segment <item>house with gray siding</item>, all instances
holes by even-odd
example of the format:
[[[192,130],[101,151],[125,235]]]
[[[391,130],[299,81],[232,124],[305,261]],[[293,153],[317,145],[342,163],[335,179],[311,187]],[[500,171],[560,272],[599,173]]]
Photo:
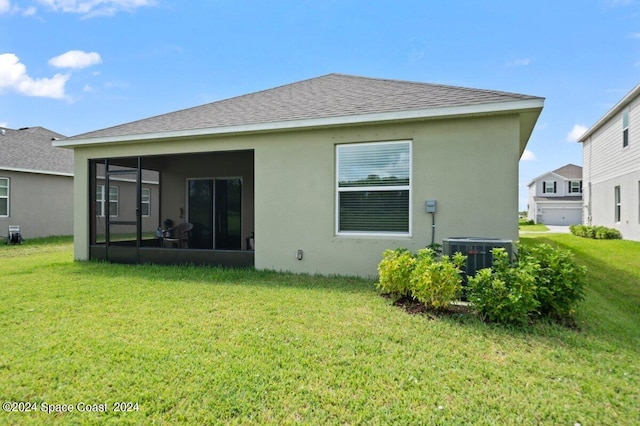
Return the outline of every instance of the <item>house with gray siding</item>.
[[[19,226],[24,239],[54,235],[71,235],[73,231],[73,152],[61,148],[53,147],[52,142],[65,136],[41,127],[30,127],[20,129],[0,128],[0,237],[6,237],[10,224]]]
[[[216,264],[309,273],[375,276],[383,250],[402,246],[413,251],[449,237],[480,237],[517,240],[518,222],[512,213],[518,209],[518,163],[545,103],[541,97],[499,91],[337,74],[331,74],[79,135],[55,142],[55,146],[73,149],[75,161],[74,246],[75,259],[105,259],[111,262]],[[143,199],[140,189],[120,199],[121,217],[101,216],[99,184],[103,176],[106,188],[119,178],[141,187],[145,175],[154,174],[158,182],[157,226],[166,229],[165,223],[189,225],[188,244],[175,247],[142,232]],[[436,201],[436,213],[426,212],[426,200]]]
[[[528,218],[536,223],[551,225],[570,225],[582,223],[582,167],[571,164],[568,164],[562,167],[546,173],[533,179],[528,185],[529,192],[528,201]]]
[[[589,129],[579,140],[583,145],[583,178],[584,182],[583,205],[584,223],[590,225],[600,225],[618,229],[625,239],[640,241],[640,84],[635,87]]]

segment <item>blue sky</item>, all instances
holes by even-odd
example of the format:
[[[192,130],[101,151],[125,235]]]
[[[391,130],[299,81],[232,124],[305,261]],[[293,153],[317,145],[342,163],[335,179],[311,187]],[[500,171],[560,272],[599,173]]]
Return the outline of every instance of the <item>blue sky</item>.
[[[526,208],[526,184],[537,176],[570,163],[582,165],[581,145],[575,142],[576,135],[593,124],[640,81],[640,0],[540,0],[536,1],[406,0],[385,1],[367,0],[190,0],[0,0],[0,126],[12,128],[42,126],[69,136],[334,72],[517,92],[546,98],[545,106],[520,165],[520,209]]]

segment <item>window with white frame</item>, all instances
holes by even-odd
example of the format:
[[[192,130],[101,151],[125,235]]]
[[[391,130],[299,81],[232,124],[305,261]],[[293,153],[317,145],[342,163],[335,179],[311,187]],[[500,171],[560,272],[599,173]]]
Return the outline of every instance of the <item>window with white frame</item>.
[[[627,109],[623,111],[623,148],[628,146],[629,144],[629,113],[628,109]]]
[[[615,218],[614,222],[621,222],[621,187],[617,185],[614,189],[615,207],[615,215],[614,213]]]
[[[9,217],[9,178],[0,178],[0,217]]]
[[[105,194],[105,185],[98,185],[96,189],[96,216],[105,216],[105,204],[106,199]],[[118,216],[118,186],[109,186],[109,215],[113,217]]]
[[[556,193],[557,185],[555,181],[545,181],[543,184],[543,193]]]
[[[392,142],[382,142],[336,145],[336,171],[337,203],[336,233],[340,235],[357,234],[385,234],[410,235],[411,177],[411,141],[396,141]]]
[[[570,181],[569,184],[569,193],[582,193],[582,181]]]
[[[146,217],[150,216],[151,193],[151,192],[150,188],[141,188],[141,214]]]

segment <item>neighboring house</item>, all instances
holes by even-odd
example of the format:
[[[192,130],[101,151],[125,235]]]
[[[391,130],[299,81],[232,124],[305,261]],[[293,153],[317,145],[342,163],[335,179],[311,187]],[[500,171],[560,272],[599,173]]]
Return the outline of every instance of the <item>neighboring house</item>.
[[[640,241],[640,83],[578,139],[583,145],[584,210],[585,224],[611,227],[619,230],[625,239]]]
[[[75,149],[75,258],[131,262],[219,264],[308,273],[374,276],[383,251],[388,248],[405,247],[413,251],[448,237],[484,237],[517,240],[519,223],[512,213],[518,206],[518,163],[545,102],[543,98],[513,93],[332,74],[56,141],[55,146]],[[140,219],[134,212],[143,210],[142,199],[119,196],[120,206],[134,205],[126,217],[99,222],[96,182],[104,171],[106,179],[124,179],[139,183],[145,173],[157,173],[159,185],[158,226],[168,220],[193,223],[188,248],[164,248],[161,242],[140,232]],[[424,210],[426,200],[436,200],[434,216]]]
[[[6,238],[10,224],[19,226],[24,239],[54,235],[71,235],[73,231],[73,152],[52,146],[52,141],[65,136],[41,127],[33,127],[18,129],[0,128],[0,238]]]
[[[560,168],[542,175],[532,180],[528,185],[529,190],[528,205],[528,218],[536,223],[540,223],[548,225],[569,225],[582,223],[582,168],[571,163]]]

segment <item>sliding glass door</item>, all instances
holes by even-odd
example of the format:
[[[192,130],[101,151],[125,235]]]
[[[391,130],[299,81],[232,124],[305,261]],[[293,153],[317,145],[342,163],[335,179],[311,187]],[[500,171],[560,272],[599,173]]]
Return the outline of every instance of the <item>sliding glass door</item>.
[[[241,218],[242,196],[242,181],[238,178],[217,178],[215,179],[189,179],[188,184],[188,208],[189,222],[193,224],[190,243],[192,248],[230,250],[241,250],[242,225]]]

